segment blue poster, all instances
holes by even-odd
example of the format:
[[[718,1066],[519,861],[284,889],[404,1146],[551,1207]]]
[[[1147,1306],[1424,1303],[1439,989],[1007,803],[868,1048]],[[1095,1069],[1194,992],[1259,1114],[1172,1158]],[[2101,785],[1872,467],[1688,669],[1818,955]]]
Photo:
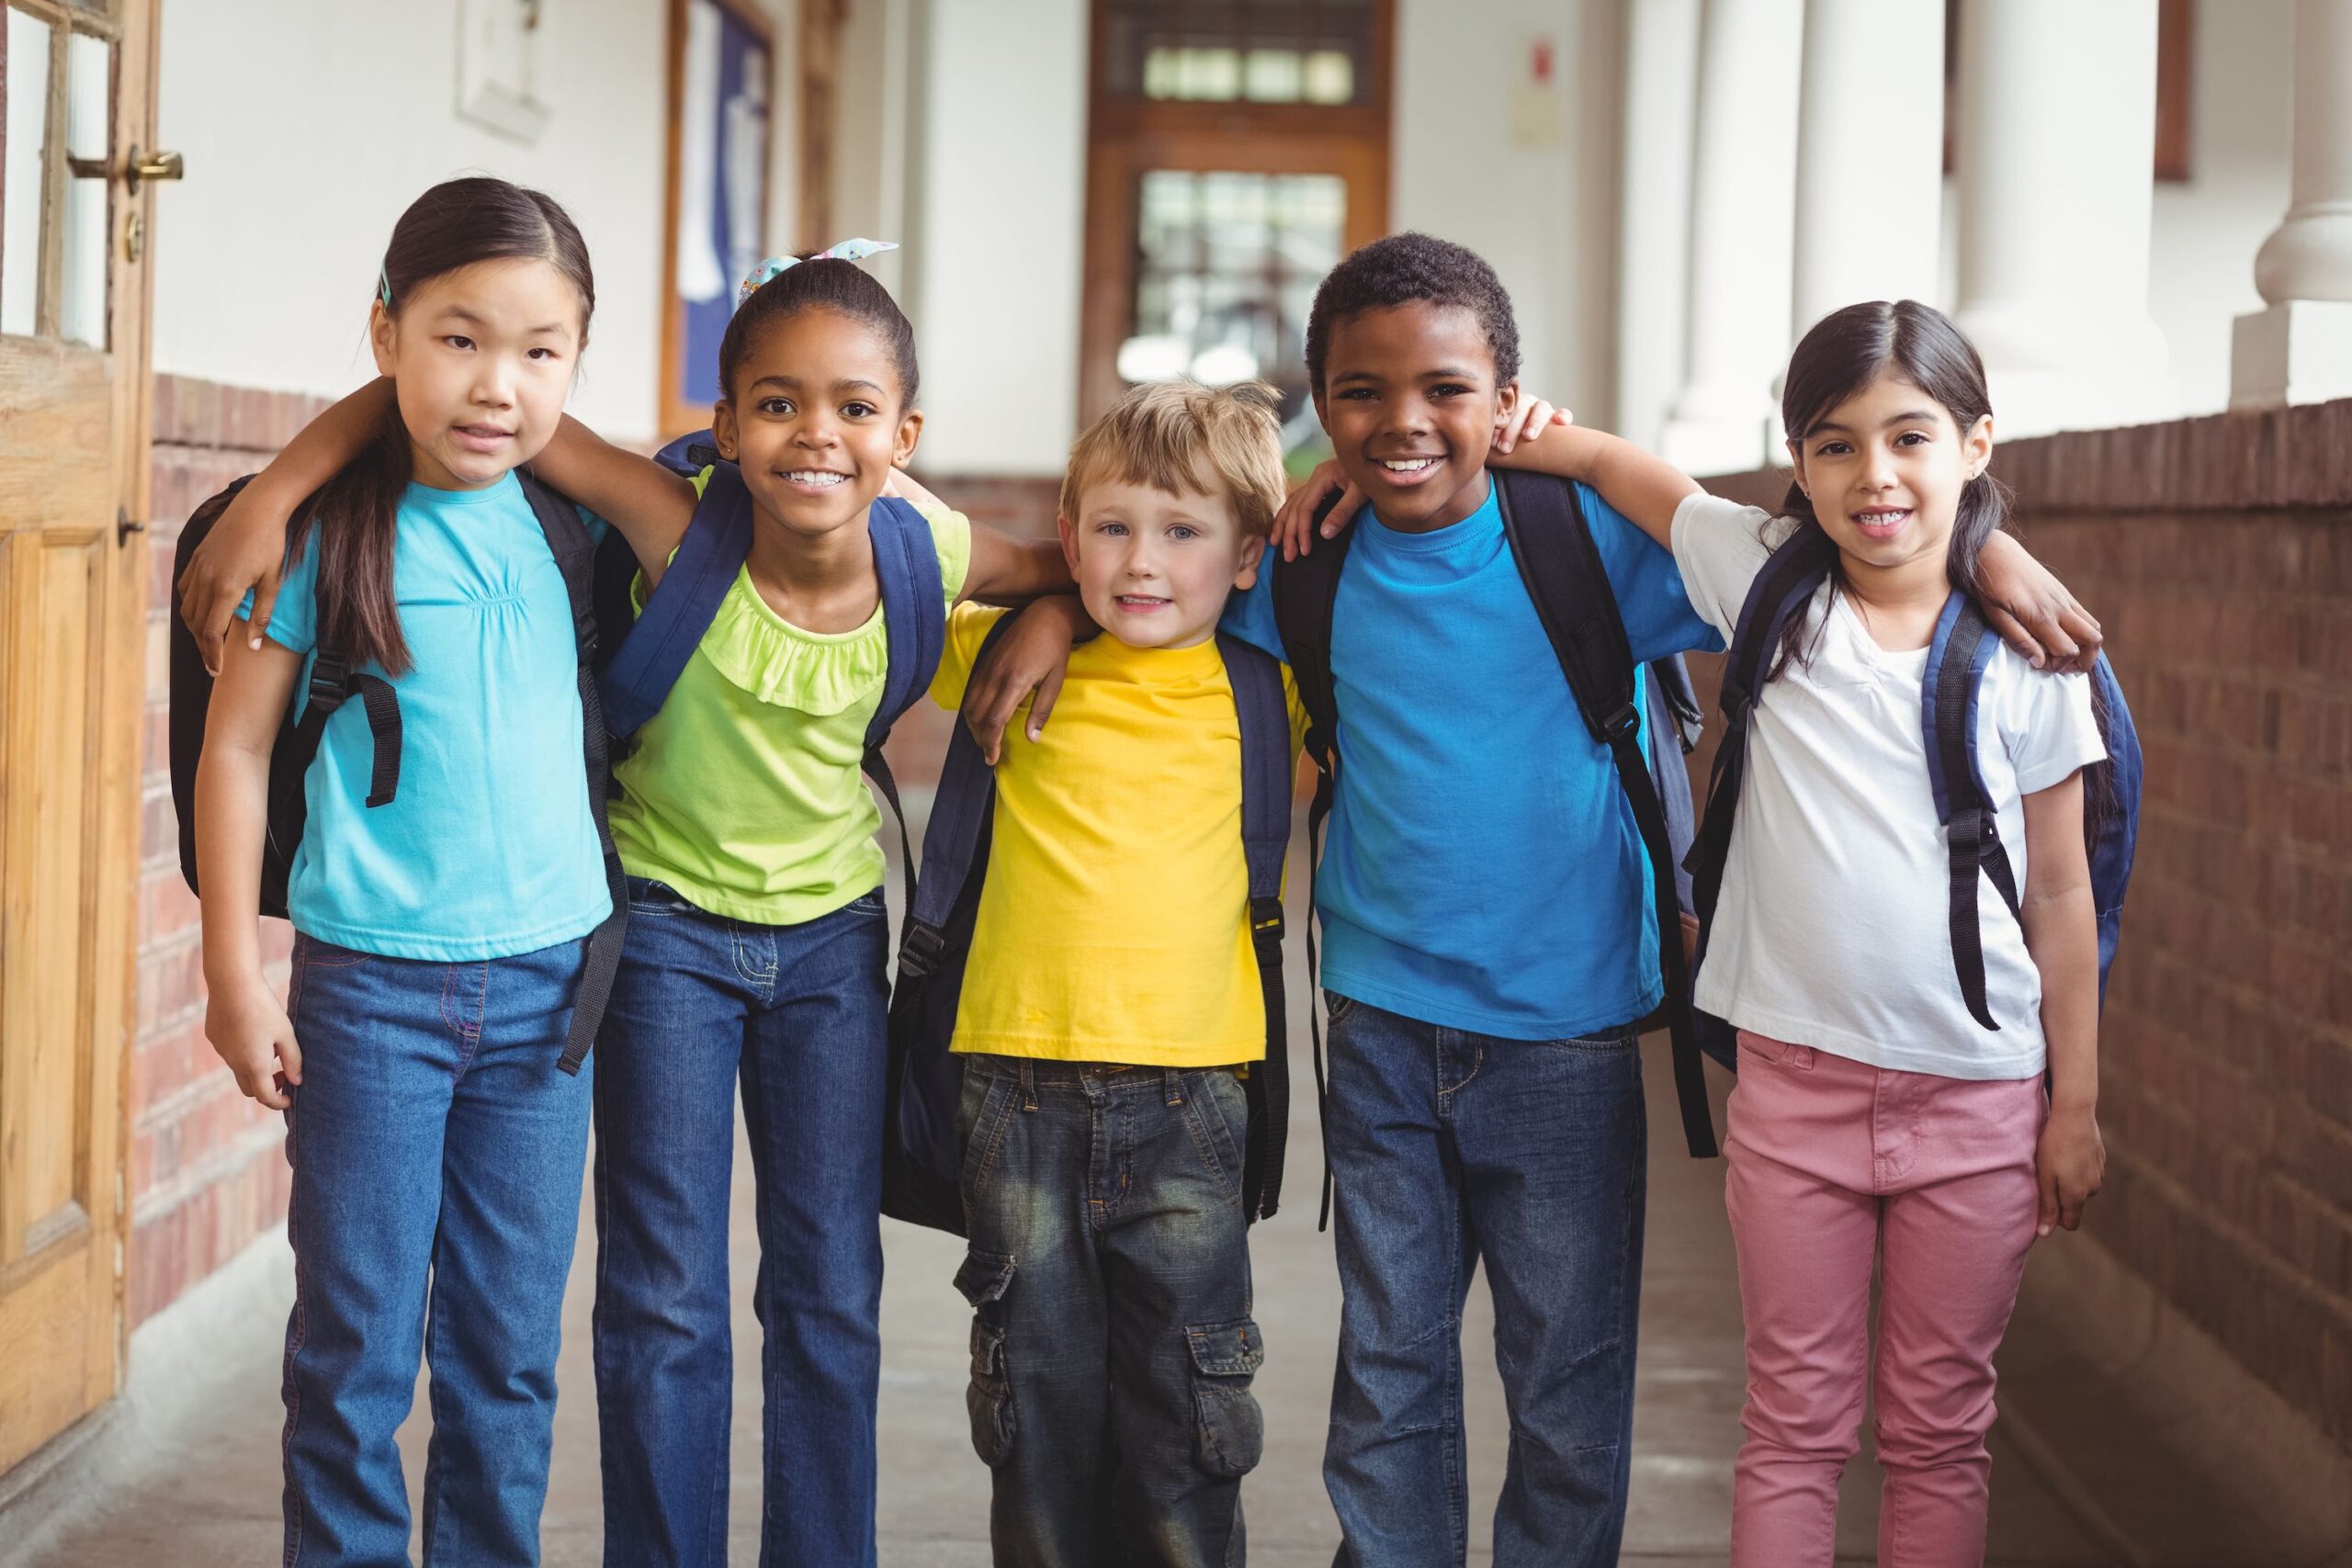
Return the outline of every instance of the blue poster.
[[[766,257],[771,60],[766,39],[719,0],[688,0],[679,111],[681,136],[675,270],[681,343],[674,398],[688,404],[706,405],[718,397],[719,344],[734,307],[738,285]]]

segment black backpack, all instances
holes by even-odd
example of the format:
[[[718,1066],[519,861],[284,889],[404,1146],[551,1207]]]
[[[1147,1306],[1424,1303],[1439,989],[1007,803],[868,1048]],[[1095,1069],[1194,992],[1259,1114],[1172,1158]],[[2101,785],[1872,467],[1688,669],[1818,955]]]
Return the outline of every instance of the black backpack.
[[[967,1232],[959,1183],[964,1152],[956,1123],[963,1082],[963,1060],[952,1052],[952,1037],[988,860],[995,805],[995,777],[967,730],[958,723],[948,749],[924,839],[922,869],[908,912],[889,1012],[883,1213],[961,1235]],[[1250,1111],[1243,1172],[1244,1211],[1253,1220],[1275,1213],[1282,1186],[1289,1104],[1284,997],[1281,953],[1283,926],[1281,885],[1289,836],[1292,774],[1289,722],[1279,664],[1263,651],[1221,635],[1217,641],[1233,690],[1240,730],[1242,830],[1251,932],[1266,1018],[1266,1056],[1244,1079]],[[1012,623],[1009,615],[992,626],[980,651],[983,658]]]
[[[1570,481],[1542,473],[1499,469],[1491,472],[1510,549],[1589,731],[1611,755],[1650,862],[1665,999],[1641,1028],[1668,1027],[1679,1103],[1688,1148],[1696,1158],[1717,1153],[1698,1038],[1691,1016],[1680,921],[1690,890],[1679,869],[1691,838],[1691,797],[1680,754],[1694,743],[1699,714],[1680,657],[1652,662],[1649,693],[1657,762],[1642,748],[1634,661],[1605,568]],[[1343,750],[1331,666],[1332,618],[1351,529],[1274,571],[1273,592],[1278,627],[1309,722],[1305,749],[1318,771],[1309,818],[1310,868],[1319,857],[1321,830],[1331,804]],[[1314,1032],[1318,1097],[1325,1084],[1319,1022]],[[1307,946],[1311,984],[1317,969],[1312,925]],[[1328,1158],[1323,1202],[1326,1221],[1330,1201]],[[1680,752],[1663,743],[1669,733],[1680,740]]]
[[[618,965],[628,906],[625,880],[606,821],[608,740],[594,671],[598,651],[593,588],[596,545],[575,506],[520,468],[515,473],[567,586],[575,631],[588,793],[612,901],[611,914],[592,932],[561,1066],[576,1076],[594,1042]],[[352,669],[346,657],[323,644],[315,649],[302,699],[284,718],[272,751],[260,893],[260,913],[285,919],[288,877],[307,821],[306,776],[330,716],[350,697],[362,701],[375,745],[368,807],[380,807],[397,797],[403,726],[394,686],[378,676]],[[192,892],[198,890],[194,789],[212,685],[193,634],[175,615],[169,619],[169,767],[183,874]],[[232,500],[251,479],[247,475],[200,504],[181,534],[175,551],[174,582]]]

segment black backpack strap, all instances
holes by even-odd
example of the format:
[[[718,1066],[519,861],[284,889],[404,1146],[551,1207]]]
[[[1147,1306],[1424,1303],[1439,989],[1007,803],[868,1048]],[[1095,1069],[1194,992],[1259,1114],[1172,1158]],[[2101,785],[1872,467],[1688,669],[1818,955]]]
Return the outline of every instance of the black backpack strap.
[[[575,506],[526,473],[517,476],[566,584],[577,649],[577,684],[582,716],[583,756],[589,803],[604,863],[611,904],[609,914],[591,933],[564,1051],[559,1065],[567,1074],[577,1075],[593,1046],[609,998],[621,956],[628,908],[626,876],[608,825],[607,802],[611,766],[610,741],[597,674],[598,634],[594,603],[596,547]]]
[[[353,695],[361,699],[372,740],[370,787],[365,803],[369,809],[390,804],[397,795],[403,737],[401,715],[395,688],[381,677],[351,670],[346,656],[322,646],[313,652],[302,708],[288,736],[284,733],[273,751],[266,814],[267,855],[288,873],[307,819],[306,779],[332,716]],[[273,903],[266,886],[264,905]]]
[[[1697,1036],[1688,1004],[1689,982],[1681,938],[1679,893],[1667,822],[1641,739],[1641,715],[1634,661],[1606,570],[1572,485],[1552,476],[1500,469],[1493,475],[1507,537],[1535,610],[1591,735],[1609,750],[1651,863],[1654,905],[1676,1084],[1687,1145],[1693,1156],[1709,1157],[1717,1153]]]
[[[1245,1084],[1250,1108],[1243,1178],[1244,1211],[1253,1219],[1271,1218],[1278,1209],[1284,1167],[1290,1096],[1286,1046],[1286,1003],[1281,951],[1284,930],[1282,883],[1290,834],[1292,778],[1288,709],[1279,663],[1263,650],[1222,634],[1217,638],[1240,723],[1241,824],[1249,901],[1248,916],[1266,1018],[1266,1054],[1259,1070],[1249,1073]]]
[[[899,950],[898,975],[901,981],[922,978],[934,972],[944,949],[948,929],[974,871],[983,859],[995,802],[995,776],[967,728],[958,721],[952,730],[926,827],[920,874],[912,883]],[[1018,617],[1008,612],[991,624],[975,656],[975,665],[988,659]]]
[[[863,770],[880,792],[897,823],[901,841],[901,862],[909,881],[908,908],[911,910],[919,881],[899,793],[883,750],[895,721],[927,694],[941,660],[945,637],[945,597],[935,542],[927,520],[909,502],[884,496],[872,502],[868,519],[888,648],[884,692],[864,739]],[[992,641],[1009,615],[989,629]]]
[[[1305,935],[1310,988],[1319,990],[1319,956],[1314,912],[1323,829],[1333,803],[1340,752],[1331,651],[1333,611],[1352,530],[1348,530],[1311,552],[1273,570],[1272,589],[1278,630],[1307,720],[1304,749],[1317,771],[1308,814],[1308,917]],[[1328,1080],[1319,998],[1313,998],[1309,1010],[1312,1058],[1324,1155],[1317,1230],[1328,1229],[1332,1203],[1332,1172],[1329,1155]],[[1318,525],[1337,502],[1336,493],[1315,514]]]
[[[1989,1010],[1977,890],[1978,875],[1989,877],[2014,918],[2020,913],[2019,892],[1978,766],[1976,739],[1978,698],[1984,674],[1996,645],[1980,608],[1966,594],[1955,592],[1946,605],[1931,646],[1922,693],[1927,748],[1939,816],[1946,831],[1949,875],[1949,927],[1956,976],[1972,1016],[1988,1032],[2000,1030]]]

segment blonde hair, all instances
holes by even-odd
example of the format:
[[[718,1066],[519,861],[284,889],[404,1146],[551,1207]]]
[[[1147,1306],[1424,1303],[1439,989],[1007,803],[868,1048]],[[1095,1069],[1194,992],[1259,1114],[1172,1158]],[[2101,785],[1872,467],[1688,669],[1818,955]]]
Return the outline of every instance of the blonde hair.
[[[1234,504],[1244,538],[1266,538],[1285,493],[1276,391],[1263,383],[1250,381],[1215,389],[1183,378],[1136,384],[1072,446],[1059,500],[1060,513],[1075,524],[1085,491],[1104,481],[1140,484],[1174,494],[1204,490],[1204,470],[1213,477],[1206,488],[1222,487]]]

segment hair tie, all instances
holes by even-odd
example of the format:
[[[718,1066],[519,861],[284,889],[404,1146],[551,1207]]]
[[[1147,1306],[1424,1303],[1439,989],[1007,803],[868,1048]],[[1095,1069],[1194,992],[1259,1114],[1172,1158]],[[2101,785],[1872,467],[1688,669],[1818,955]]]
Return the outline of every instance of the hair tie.
[[[379,299],[388,311],[391,307],[392,295],[389,280],[388,270],[379,268]]]
[[[877,254],[899,248],[895,243],[854,238],[840,242],[804,259],[809,260],[836,259],[857,262]],[[799,263],[804,258],[787,254],[765,259],[746,277],[739,289],[737,310],[741,307],[758,288]]]

